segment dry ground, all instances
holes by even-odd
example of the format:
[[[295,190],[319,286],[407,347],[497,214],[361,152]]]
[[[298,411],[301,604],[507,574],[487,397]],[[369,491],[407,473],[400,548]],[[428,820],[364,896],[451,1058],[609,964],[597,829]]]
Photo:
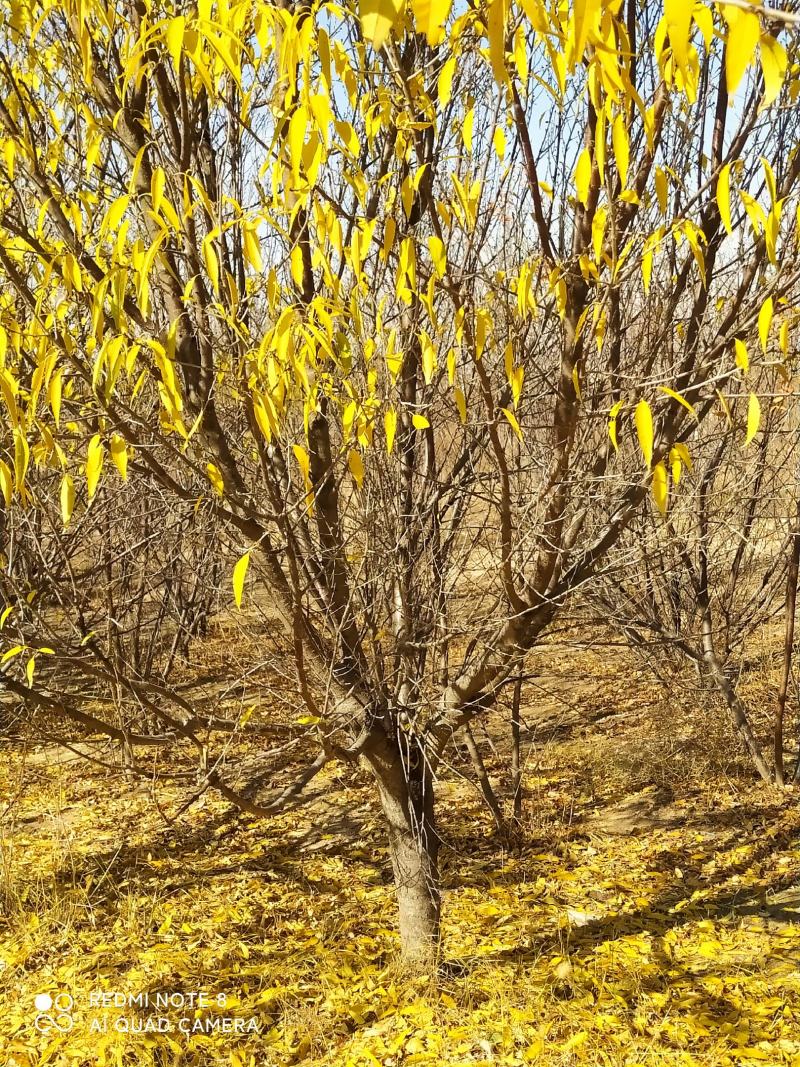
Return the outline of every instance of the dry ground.
[[[83,761],[58,759],[52,747],[28,751],[5,744],[0,772],[2,908],[0,915],[0,1064],[171,1064],[223,1067],[299,1064],[364,1067],[416,1064],[665,1065],[800,1064],[800,818],[796,796],[756,786],[712,703],[701,693],[666,690],[645,679],[623,649],[599,647],[578,657],[554,645],[543,653],[526,697],[525,821],[520,846],[509,852],[497,838],[475,788],[453,768],[441,785],[445,900],[442,975],[409,976],[398,966],[394,906],[381,825],[364,782],[347,769],[317,780],[310,805],[269,822],[250,820],[209,794],[173,823],[183,792],[126,779]],[[37,1019],[36,996],[68,992],[72,1010],[56,1019],[64,1033]],[[153,1004],[157,993],[203,993],[210,1003],[161,1009]],[[150,994],[150,1008],[98,1006],[102,993]],[[486,737],[477,735],[497,783],[501,765]],[[494,746],[502,750],[504,725],[498,715],[490,728]],[[165,1032],[124,1032],[149,1021]],[[227,1027],[258,1026],[258,1032],[222,1032]]]

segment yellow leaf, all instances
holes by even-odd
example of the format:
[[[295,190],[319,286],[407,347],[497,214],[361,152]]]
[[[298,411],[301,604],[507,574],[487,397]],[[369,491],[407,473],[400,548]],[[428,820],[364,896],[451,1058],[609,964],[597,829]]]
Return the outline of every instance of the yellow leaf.
[[[310,458],[305,448],[302,445],[296,444],[293,447],[293,451],[302,472],[306,486],[310,485]]]
[[[504,407],[505,408],[501,408],[502,413],[505,417],[514,431],[514,432],[520,441],[523,439],[520,427],[517,419],[513,412]]]
[[[617,426],[617,417],[625,401],[620,400],[615,403],[609,411],[608,422],[608,431],[610,439],[615,451],[618,451]]]
[[[57,429],[60,425],[60,420],[62,393],[62,371],[60,370],[53,375],[48,386],[48,400]]]
[[[584,1029],[576,1033],[567,1040],[564,1044],[560,1046],[560,1051],[566,1053],[572,1052],[575,1049],[585,1044],[588,1038],[588,1034]]]
[[[7,139],[4,144],[3,149],[3,156],[9,181],[13,182],[14,178],[16,147],[13,140]]]
[[[113,462],[123,480],[127,480],[127,464],[128,460],[127,443],[120,435],[115,434],[111,436],[110,445],[110,453]]]
[[[393,380],[396,380],[403,366],[403,353],[395,350],[394,344],[396,337],[396,331],[392,331],[389,338],[385,355],[385,360],[389,371]]]
[[[653,249],[653,242],[649,239],[645,241],[641,265],[642,276],[645,293],[649,292],[654,254]]]
[[[682,473],[682,467],[680,458],[675,448],[670,448],[669,457],[673,482],[676,487],[679,485]]]
[[[620,114],[615,118],[612,128],[612,143],[622,188],[626,189],[629,165],[629,140],[624,116]]]
[[[666,172],[662,168],[657,167],[655,173],[655,180],[656,194],[661,214],[665,215],[667,211],[668,201],[668,177]]]
[[[487,15],[487,28],[489,39],[489,45],[490,61],[496,82],[501,85],[508,81],[508,76],[505,63],[505,41],[507,10],[506,0],[489,0]]]
[[[765,177],[770,196],[771,203],[774,205],[777,199],[777,187],[774,172],[769,162],[765,157],[761,157],[761,162],[765,173]]]
[[[451,56],[445,63],[439,75],[437,89],[440,104],[444,107],[449,103],[452,93],[452,82],[456,67],[456,56]]]
[[[253,393],[253,410],[255,419],[258,427],[267,442],[270,443],[272,439],[272,426],[270,420],[269,413],[262,397],[256,392]]]
[[[107,211],[101,226],[101,232],[114,231],[119,224],[129,204],[129,196],[126,194],[117,198],[112,202]]]
[[[385,429],[387,454],[391,454],[393,450],[395,437],[396,433],[397,419],[396,411],[391,407],[384,415],[384,425]]]
[[[603,242],[605,231],[605,227],[607,216],[607,208],[600,206],[595,212],[592,224],[592,241],[594,254],[596,261],[600,260],[603,248]]]
[[[69,524],[74,507],[75,497],[74,481],[69,474],[65,474],[62,479],[60,490],[60,504],[62,521],[65,527]]]
[[[219,295],[219,266],[217,256],[213,246],[213,236],[207,235],[202,242],[201,249],[203,260],[214,290]]]
[[[243,251],[246,259],[255,272],[260,273],[263,269],[263,265],[260,248],[260,242],[257,233],[257,224],[253,222],[245,222],[243,225]]]
[[[663,462],[659,462],[654,466],[652,474],[652,489],[654,500],[662,515],[666,515],[667,508],[668,490],[667,472]]]
[[[760,26],[758,16],[751,11],[747,11],[726,3],[722,8],[728,27],[726,51],[726,76],[728,95],[733,96],[737,89],[747,68],[751,62],[760,37]]]
[[[470,107],[466,112],[461,127],[461,134],[464,145],[468,153],[472,153],[473,143],[474,113],[474,107]]]
[[[687,0],[665,0],[664,8],[670,43],[675,61],[679,69],[683,72],[688,69],[692,13],[692,4]]]
[[[410,0],[416,26],[418,32],[425,35],[430,46],[434,47],[441,43],[444,36],[445,25],[451,9],[452,0]]]
[[[384,236],[382,244],[381,256],[384,262],[387,262],[394,243],[396,232],[396,221],[392,218],[387,218],[384,228]]]
[[[151,204],[153,212],[158,213],[160,209],[165,187],[165,173],[162,167],[158,166],[153,170],[151,178]]]
[[[14,441],[14,448],[15,484],[17,491],[21,491],[24,485],[30,457],[30,451],[25,433],[20,425],[14,427],[13,433]]]
[[[525,1062],[533,1062],[538,1060],[545,1046],[544,1039],[537,1034],[525,1050],[524,1054],[525,1058]]]
[[[412,417],[412,423],[415,429],[420,430],[424,430],[430,427],[430,423],[427,418],[419,414],[414,414]]]
[[[349,452],[348,459],[348,466],[353,477],[359,489],[362,487],[364,478],[364,465],[362,455],[356,448]]]
[[[0,460],[0,490],[7,507],[11,506],[13,489],[13,480],[11,471],[8,465],[2,460]]]
[[[726,163],[721,169],[717,181],[716,196],[721,218],[728,234],[732,234],[732,228],[730,202],[730,164]]]
[[[582,400],[582,394],[579,371],[577,363],[572,370],[572,376],[571,374],[575,394],[578,400]]]
[[[290,160],[292,172],[295,182],[299,180],[300,169],[304,144],[308,125],[308,113],[304,107],[296,107],[289,122],[288,139]]]
[[[248,568],[250,559],[250,552],[248,551],[239,559],[234,567],[233,572],[232,580],[234,596],[237,607],[241,608],[244,583]]]
[[[222,475],[217,466],[210,462],[206,466],[207,475],[215,491],[221,496],[224,494],[224,482]]]
[[[467,421],[467,413],[466,400],[463,391],[459,388],[454,388],[454,395],[460,420],[463,425],[466,425]]]
[[[292,278],[298,289],[302,289],[304,278],[304,266],[303,253],[301,245],[297,244],[291,249],[290,264]]]
[[[78,262],[75,256],[71,254],[67,254],[64,258],[63,265],[63,274],[65,282],[70,289],[79,292],[83,292],[83,281],[82,276]]]
[[[601,0],[575,0],[570,43],[573,63],[581,61],[591,28],[601,7]]]
[[[636,407],[634,418],[638,439],[646,463],[649,468],[652,461],[654,436],[652,413],[649,404],[644,400],[640,400]]]
[[[747,423],[746,437],[745,444],[749,444],[755,436],[759,428],[761,416],[761,408],[759,400],[755,394],[751,393],[748,400]]]
[[[186,21],[184,16],[180,15],[169,20],[166,28],[165,37],[168,51],[171,57],[176,73],[179,73],[180,67],[180,62],[183,45]]]
[[[515,368],[511,378],[512,396],[514,406],[517,407],[521,394],[525,373],[523,365]]]
[[[788,320],[784,319],[780,324],[779,333],[779,347],[784,356],[788,355],[789,339],[789,325]]]
[[[490,313],[484,308],[479,308],[476,313],[475,342],[475,354],[476,358],[481,358],[486,342],[487,336],[490,331],[492,324],[492,319]]]
[[[766,356],[767,350],[769,332],[773,317],[774,303],[772,297],[768,297],[763,303],[758,316],[758,327],[759,337],[763,352]]]
[[[446,272],[447,263],[445,247],[442,241],[436,236],[431,236],[428,240],[428,245],[429,251],[435,272],[439,278],[443,277]]]
[[[734,344],[735,344],[735,364],[745,375],[749,369],[749,357],[747,347],[744,341],[736,337]]]
[[[671,453],[675,453],[687,470],[692,471],[693,469],[693,465],[687,446],[681,442],[677,442],[671,450]]]
[[[668,387],[662,385],[657,388],[661,391],[675,400],[685,408],[697,419],[697,415],[693,406],[681,395]]]
[[[760,60],[765,84],[764,95],[761,102],[761,108],[766,108],[777,98],[781,91],[787,68],[787,53],[781,44],[771,36],[767,34],[763,34],[760,39]]]
[[[406,217],[410,219],[414,202],[414,190],[411,175],[407,175],[402,183],[401,192],[401,199]],[[465,136],[465,142],[469,152],[472,144],[468,144]]]
[[[205,39],[225,66],[237,85],[241,90],[241,75],[240,66],[226,38],[212,33],[206,33]],[[200,69],[198,62],[199,49],[193,56],[196,66]]]
[[[382,47],[392,29],[399,19],[403,6],[402,0],[359,0],[359,15],[361,22],[364,39],[378,51]]]
[[[104,458],[104,448],[99,434],[95,434],[90,440],[87,452],[86,470],[87,484],[87,491],[89,499],[92,499],[96,491],[102,469]]]
[[[436,369],[437,364],[436,353],[433,344],[427,334],[424,330],[420,336],[423,375],[426,386],[430,384]]]
[[[588,204],[592,171],[592,164],[591,155],[588,148],[583,148],[579,156],[574,177],[577,196],[580,203],[586,208]]]

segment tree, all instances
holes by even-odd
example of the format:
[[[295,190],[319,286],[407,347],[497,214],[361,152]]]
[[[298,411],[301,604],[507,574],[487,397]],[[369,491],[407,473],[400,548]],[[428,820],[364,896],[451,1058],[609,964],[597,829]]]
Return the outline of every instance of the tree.
[[[201,1],[188,9],[143,1],[4,2],[0,75],[3,400],[7,411],[2,478],[7,539],[28,509],[80,539],[76,515],[103,509],[116,478],[190,506],[237,545],[232,581],[237,606],[263,583],[291,640],[306,737],[318,750],[299,777],[260,801],[228,783],[215,732],[239,727],[147,690],[134,670],[118,670],[122,719],[86,713],[71,678],[99,651],[63,627],[37,655],[35,590],[16,583],[4,619],[6,685],[28,706],[122,739],[133,755],[181,739],[198,751],[200,783],[258,815],[292,800],[332,758],[360,763],[371,773],[387,825],[405,954],[427,959],[438,942],[440,899],[434,782],[455,734],[488,709],[572,593],[585,585],[643,505],[666,511],[670,459],[689,464],[688,441],[737,370],[733,343],[769,292],[778,318],[797,281],[781,250],[793,246],[793,198],[799,162],[783,20],[734,5],[659,5],[582,0],[572,5],[498,0],[475,6],[363,0],[360,6]],[[642,457],[631,465],[616,455],[635,427]],[[37,617],[57,631],[43,595]]]
[[[594,616],[616,623],[656,671],[676,682],[687,665],[717,694],[758,776],[780,786],[797,779],[799,763],[784,769],[786,709],[793,674],[795,615],[798,576],[797,423],[794,407],[796,392],[785,351],[788,331],[773,337],[765,315],[760,329],[764,353],[777,361],[781,374],[777,389],[762,378],[758,408],[764,407],[760,430],[742,438],[737,426],[754,407],[746,375],[728,387],[715,415],[704,426],[693,447],[693,467],[668,522],[656,522],[642,513],[611,552],[606,572],[589,594]],[[740,683],[771,654],[762,638],[777,629],[783,629],[783,654],[776,663],[775,703],[752,702]],[[784,321],[797,320],[795,308]],[[753,347],[762,344],[754,335]]]

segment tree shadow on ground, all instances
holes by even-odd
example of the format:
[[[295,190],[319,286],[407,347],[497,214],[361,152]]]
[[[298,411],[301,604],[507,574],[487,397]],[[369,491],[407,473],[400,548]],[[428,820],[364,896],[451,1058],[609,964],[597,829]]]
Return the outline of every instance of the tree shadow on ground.
[[[556,906],[551,921],[541,924],[529,938],[474,959],[452,960],[449,965],[454,974],[467,974],[474,965],[513,964],[523,968],[535,966],[542,956],[564,954],[577,963],[588,964],[600,946],[644,933],[649,934],[658,965],[649,980],[660,991],[681,980],[693,987],[698,998],[708,997],[708,991],[697,985],[697,971],[681,968],[665,949],[665,936],[671,931],[704,920],[726,923],[757,920],[772,924],[800,922],[800,889],[794,892],[797,874],[766,872],[765,865],[776,854],[796,848],[800,832],[800,816],[784,798],[773,802],[742,802],[724,811],[685,811],[679,826],[654,823],[631,831],[635,837],[662,830],[675,831],[659,838],[647,860],[648,869],[669,879],[653,900],[638,908],[625,907],[604,917],[581,916],[584,921],[566,926],[562,923],[575,899]],[[539,842],[529,845],[516,863],[494,876],[487,869],[487,855],[492,849],[491,839],[468,834],[454,842],[456,856],[445,865],[447,889],[480,889],[529,880],[548,871],[546,861],[537,865],[538,854],[555,861],[561,871],[582,867],[579,849],[583,843],[593,842],[602,858],[603,844],[579,824],[559,844]],[[730,1009],[729,1003],[709,998],[709,1008],[715,1015]],[[735,885],[736,879],[749,875],[748,884]],[[588,888],[587,897],[595,902]]]
[[[328,788],[321,784],[302,799],[311,806],[309,819],[273,834],[267,829],[255,850],[253,826],[235,809],[205,812],[153,831],[144,842],[130,843],[123,832],[120,844],[70,855],[70,862],[56,873],[56,880],[65,890],[88,885],[92,906],[112,913],[122,895],[132,887],[141,893],[157,890],[162,898],[182,893],[214,880],[246,874],[267,880],[281,879],[297,885],[302,892],[337,895],[346,879],[317,874],[310,882],[305,867],[312,856],[335,856],[347,866],[372,867],[372,881],[391,881],[384,834],[375,828],[373,808],[359,796],[353,804],[326,797]],[[762,880],[757,886],[726,889],[694,900],[691,895],[754,869],[774,852],[794,845],[800,831],[800,815],[786,823],[786,801],[759,804],[743,802],[723,811],[685,811],[681,830],[692,831],[686,843],[664,839],[668,846],[654,851],[647,861],[654,872],[680,871],[650,904],[589,921],[566,932],[560,928],[545,930],[519,944],[481,957],[481,965],[505,961],[528,966],[545,954],[562,952],[566,938],[569,954],[579,960],[589,958],[599,945],[644,932],[653,934],[654,944],[671,930],[701,919],[723,920],[733,915],[793,921],[798,917],[791,908],[769,907],[768,898],[791,885],[790,876]],[[589,838],[579,821],[561,841],[537,835],[509,865],[502,864],[502,844],[496,836],[472,828],[450,833],[442,865],[445,892],[494,887],[528,881],[554,865],[565,871],[582,865],[570,849]],[[136,814],[127,819],[127,831],[132,832]],[[703,870],[714,859],[713,874]],[[665,955],[664,968],[675,969]]]
[[[310,887],[303,868],[312,855],[336,855],[343,859],[387,867],[382,840],[377,841],[369,822],[369,811],[362,807],[346,807],[324,801],[324,787],[308,794],[307,801],[315,801],[314,817],[304,829],[290,838],[283,832],[272,838],[265,836],[270,843],[254,857],[252,831],[237,808],[205,816],[199,825],[196,819],[179,821],[149,835],[146,840],[135,844],[126,842],[126,830],[122,831],[119,845],[77,853],[54,872],[55,885],[64,891],[88,885],[93,907],[113,908],[120,896],[134,886],[139,893],[158,889],[162,898],[196,888],[210,880],[247,873],[290,880],[306,888]],[[315,877],[314,892],[337,892],[340,887],[333,880],[326,884]],[[128,820],[127,831],[132,833],[136,821]]]

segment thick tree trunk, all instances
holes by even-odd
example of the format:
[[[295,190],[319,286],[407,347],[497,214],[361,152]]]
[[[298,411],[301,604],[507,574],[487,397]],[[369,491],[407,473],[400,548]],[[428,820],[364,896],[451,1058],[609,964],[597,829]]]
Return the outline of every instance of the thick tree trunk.
[[[390,847],[398,906],[402,957],[407,960],[424,962],[433,961],[438,951],[440,928],[440,891],[436,841],[422,840],[418,832],[409,833],[405,829],[398,833],[390,829]]]
[[[389,845],[397,896],[402,957],[407,961],[424,964],[435,961],[439,946],[441,893],[438,865],[439,839],[435,828],[432,778],[420,747],[411,736],[401,736],[397,742],[387,739],[380,745],[380,751],[371,753],[369,761],[377,780],[382,809],[388,825]]]

